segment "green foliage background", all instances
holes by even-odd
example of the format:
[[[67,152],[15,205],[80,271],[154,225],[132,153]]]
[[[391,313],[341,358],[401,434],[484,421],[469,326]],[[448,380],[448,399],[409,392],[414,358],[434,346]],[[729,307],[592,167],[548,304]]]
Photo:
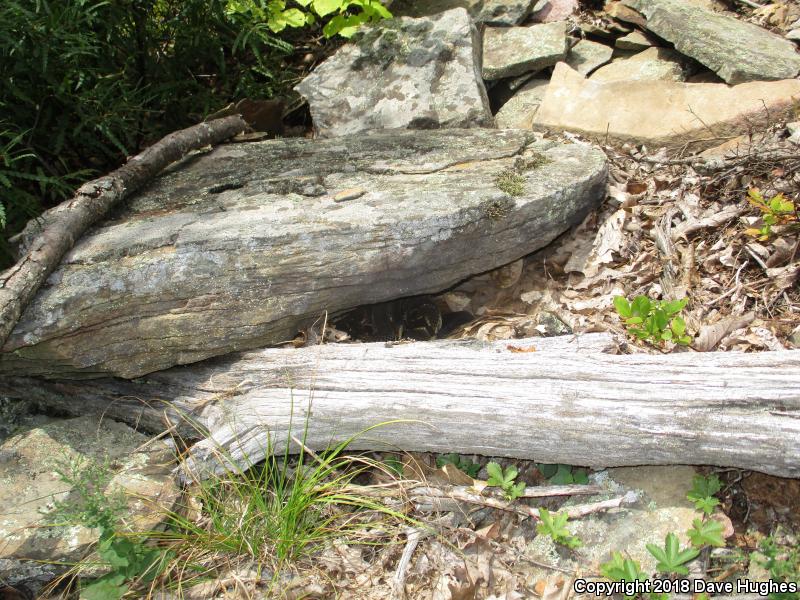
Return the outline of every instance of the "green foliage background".
[[[372,6],[377,0],[294,0],[292,5],[283,0],[5,0],[0,5],[0,226],[5,226],[0,243],[0,269],[12,263],[8,238],[22,228],[27,220],[70,195],[77,184],[119,166],[126,158],[170,131],[192,124],[233,100],[245,97],[266,98],[285,93],[301,77],[290,55],[306,53],[305,40],[338,34],[355,17],[362,22],[382,18],[383,13]],[[289,18],[300,13],[307,15],[301,20]]]

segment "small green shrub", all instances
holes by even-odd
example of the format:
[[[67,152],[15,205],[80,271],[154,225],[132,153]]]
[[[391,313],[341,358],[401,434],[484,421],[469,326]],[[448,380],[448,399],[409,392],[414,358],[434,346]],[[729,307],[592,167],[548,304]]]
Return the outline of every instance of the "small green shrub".
[[[637,581],[646,581],[648,578],[648,574],[642,571],[640,564],[636,561],[629,558],[624,558],[620,552],[614,551],[609,561],[600,565],[600,573],[612,581],[624,581],[628,582]],[[624,595],[625,600],[631,600],[636,596],[630,595]]]
[[[670,301],[654,301],[643,295],[639,295],[631,303],[624,296],[616,296],[613,300],[615,309],[626,325],[628,332],[636,338],[655,344],[671,341],[681,345],[687,345],[691,343],[692,338],[686,334],[686,324],[684,320],[679,314],[689,300],[685,299]]]
[[[718,477],[713,474],[707,478],[701,475],[694,476],[692,489],[687,494],[687,498],[694,503],[697,510],[701,510],[704,514],[709,515],[713,512],[714,508],[721,502],[713,496],[721,490],[721,483]]]
[[[785,225],[798,220],[797,213],[797,209],[792,201],[785,198],[783,194],[779,193],[769,199],[765,199],[761,191],[755,188],[748,189],[748,199],[749,203],[761,211],[763,225],[759,228],[750,228],[746,230],[747,234],[757,237],[761,241],[765,241],[769,239],[772,233],[772,227],[778,225]]]
[[[664,547],[659,547],[653,544],[646,544],[647,551],[656,558],[658,562],[656,568],[660,573],[667,574],[688,575],[688,570],[684,565],[694,559],[699,555],[699,550],[691,547],[681,550],[678,538],[675,534],[670,532],[666,535]]]
[[[515,480],[518,474],[517,468],[512,465],[507,467],[505,470],[496,462],[489,462],[486,467],[489,477],[487,481],[487,485],[501,488],[507,499],[511,501],[521,496],[524,490],[525,486],[524,482],[519,482],[515,484]]]
[[[550,513],[546,508],[539,508],[539,515],[541,520],[537,525],[537,533],[550,536],[554,542],[565,546],[571,549],[576,549],[582,545],[581,540],[577,537],[570,533],[566,526],[569,516],[565,513]]]
[[[329,19],[323,28],[323,34],[329,38],[338,35],[347,38],[351,37],[362,24],[376,22],[382,19],[391,18],[391,13],[377,0],[294,0],[294,6],[287,7],[286,0],[227,0],[226,12],[234,21],[248,24],[252,27],[264,26],[273,33],[279,33],[288,27],[297,28],[316,23],[318,19]]]
[[[772,580],[778,582],[793,582],[800,586],[800,546],[796,545],[792,547],[778,544],[774,536],[768,536],[759,543],[759,551],[766,560],[756,560],[760,565],[769,571]],[[768,596],[773,600],[800,600],[800,593],[785,592],[787,593],[773,593]]]
[[[585,469],[574,468],[572,466],[560,464],[541,464],[537,463],[536,466],[549,483],[553,485],[588,484],[588,476]]]
[[[101,465],[83,458],[60,460],[55,468],[62,481],[71,486],[71,499],[57,502],[52,515],[71,525],[78,525],[99,530],[99,541],[96,552],[109,571],[82,588],[80,597],[86,600],[118,600],[128,592],[133,581],[138,585],[150,583],[164,570],[172,555],[169,551],[146,545],[137,539],[123,533],[121,519],[126,505],[125,494],[120,490],[108,490],[111,474],[107,464]]]

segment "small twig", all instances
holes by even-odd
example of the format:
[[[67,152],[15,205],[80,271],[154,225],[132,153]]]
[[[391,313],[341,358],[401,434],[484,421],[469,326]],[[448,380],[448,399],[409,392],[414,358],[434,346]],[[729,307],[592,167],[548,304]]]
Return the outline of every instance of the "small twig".
[[[392,600],[405,600],[405,582],[411,558],[419,542],[423,535],[423,531],[417,528],[410,528],[407,533],[407,541],[395,572],[392,583],[392,592],[391,596]]]
[[[450,499],[511,512],[538,520],[540,519],[539,510],[532,507],[467,491],[467,488],[453,488],[447,491],[428,486],[424,488],[418,488],[409,491],[409,498],[415,502],[426,499]],[[598,502],[568,507],[563,510],[570,518],[576,518],[611,508],[616,508],[626,501],[626,495]]]
[[[750,249],[748,245],[743,246],[745,249],[758,264],[766,271],[768,268],[761,258],[752,250]]]

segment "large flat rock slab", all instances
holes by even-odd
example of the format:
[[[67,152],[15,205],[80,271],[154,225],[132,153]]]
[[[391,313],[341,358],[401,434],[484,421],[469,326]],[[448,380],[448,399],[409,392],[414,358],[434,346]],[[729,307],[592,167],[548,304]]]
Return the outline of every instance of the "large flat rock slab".
[[[793,79],[769,82],[751,82],[730,87],[720,83],[684,83],[665,81],[596,81],[586,78],[563,63],[558,63],[543,99],[533,119],[533,128],[576,132],[599,139],[626,141],[669,147],[687,145],[693,149],[701,150],[717,145],[720,141],[748,131],[752,128],[790,115],[800,95],[800,81]]]
[[[286,341],[323,314],[395,298],[441,291],[467,277],[508,263],[544,246],[582,217],[605,196],[606,162],[603,152],[591,147],[537,140],[531,131],[474,129],[422,131],[397,130],[318,140],[292,139],[225,145],[192,157],[162,176],[111,219],[87,234],[66,256],[25,313],[0,354],[0,373],[70,377],[112,374],[128,378],[230,352]]]
[[[80,561],[97,541],[99,532],[75,524],[57,525],[62,519],[53,516],[54,502],[73,498],[70,485],[63,482],[56,471],[66,464],[109,464],[109,481],[106,494],[124,491],[128,500],[127,511],[121,516],[132,531],[151,531],[164,519],[165,513],[173,508],[180,492],[172,476],[172,453],[163,442],[151,442],[145,450],[141,447],[149,439],[126,425],[111,420],[88,416],[69,419],[59,419],[38,416],[28,418],[18,432],[0,444],[0,575],[0,581],[13,585],[22,583],[35,590],[66,571],[70,565]]]
[[[397,128],[426,129],[472,127],[493,127],[494,123],[480,71],[480,37],[466,10],[461,7],[431,17],[392,19],[371,27],[365,27],[331,57],[320,65],[294,89],[308,100],[316,135],[322,137],[338,136],[369,130]]]
[[[590,77],[593,81],[600,81],[604,82],[621,80],[630,81],[634,80],[686,82],[687,69],[681,55],[670,49],[653,47],[638,53],[629,58],[616,60],[596,70]]]
[[[525,27],[487,27],[484,31],[482,77],[487,80],[494,80],[521,75],[530,72],[536,72],[548,67],[565,58],[569,50],[566,21],[538,24]]]
[[[800,71],[800,56],[792,42],[753,24],[706,9],[696,4],[680,0],[624,0],[624,3],[644,14],[647,28],[662,38],[672,43],[679,52],[696,60],[714,71],[725,81],[730,84],[762,80],[780,80],[795,77]]]

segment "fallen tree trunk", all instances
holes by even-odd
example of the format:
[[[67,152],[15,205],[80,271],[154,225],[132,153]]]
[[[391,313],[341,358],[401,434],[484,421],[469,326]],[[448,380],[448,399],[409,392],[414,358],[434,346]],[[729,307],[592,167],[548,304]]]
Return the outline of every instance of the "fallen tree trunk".
[[[124,165],[110,174],[86,183],[77,190],[75,197],[31,221],[21,235],[20,258],[17,264],[0,274],[0,348],[4,344],[23,312],[42,284],[57,266],[64,255],[90,226],[106,216],[110,209],[154,178],[165,167],[185,156],[189,151],[215,144],[244,131],[246,124],[240,116],[236,115],[187,128],[170,134],[132,158]]]
[[[53,382],[11,377],[0,381],[1,395],[29,398],[72,412],[92,412],[150,425],[185,414],[188,425],[172,420],[171,426],[198,436],[198,425],[209,428],[210,436],[192,447],[186,466],[193,472],[223,469],[230,460],[240,465],[262,459],[269,450],[280,451],[291,433],[315,450],[355,435],[353,449],[386,449],[466,453],[534,459],[541,462],[602,466],[653,464],[703,464],[752,469],[783,476],[800,476],[800,352],[635,354],[618,356],[599,352],[612,343],[606,333],[583,336],[484,343],[450,341],[402,344],[343,344],[297,349],[261,349],[152,374],[135,381],[106,379],[83,382]]]

